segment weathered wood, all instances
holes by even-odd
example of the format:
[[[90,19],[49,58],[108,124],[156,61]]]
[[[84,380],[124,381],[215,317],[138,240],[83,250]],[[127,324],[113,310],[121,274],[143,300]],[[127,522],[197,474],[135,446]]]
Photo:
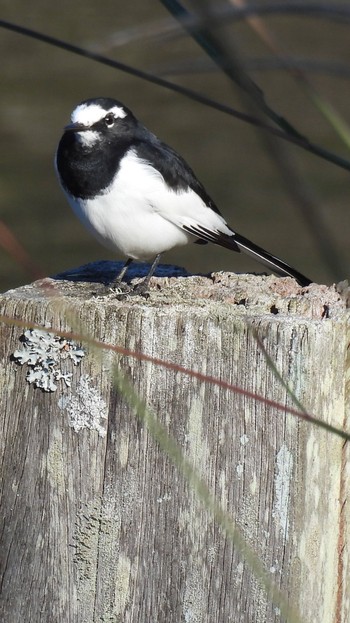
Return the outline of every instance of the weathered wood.
[[[349,557],[349,509],[346,503],[349,483],[348,450],[342,439],[267,404],[161,366],[85,346],[87,353],[76,367],[69,359],[65,363],[73,374],[71,388],[58,379],[56,392],[44,392],[26,381],[28,366],[15,364],[12,355],[22,347],[18,339],[24,330],[10,323],[0,324],[1,452],[2,478],[1,511],[1,595],[0,619],[8,623],[65,621],[75,623],[107,622],[156,623],[276,623],[284,620],[253,573],[175,467],[112,383],[111,370],[116,360],[144,401],[167,428],[224,508],[228,510],[276,583],[305,622],[344,623],[350,620]],[[289,406],[295,406],[268,365],[255,339],[254,328],[278,369],[307,410],[335,426],[348,429],[347,394],[349,314],[346,308],[346,286],[342,296],[333,288],[313,286],[303,292],[292,280],[217,273],[211,277],[153,278],[150,300],[137,298],[124,301],[93,296],[94,283],[46,280],[49,290],[37,283],[3,294],[0,314],[58,330],[83,330],[92,338],[145,353],[229,382],[248,391]],[[60,298],[52,297],[56,287]]]

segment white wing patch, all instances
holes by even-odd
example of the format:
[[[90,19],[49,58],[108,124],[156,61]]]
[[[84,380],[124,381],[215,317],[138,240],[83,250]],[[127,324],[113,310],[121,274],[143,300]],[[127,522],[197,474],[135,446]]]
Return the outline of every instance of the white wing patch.
[[[231,236],[232,232],[223,217],[208,207],[196,192],[190,189],[177,192],[168,187],[162,175],[147,162],[140,159],[132,149],[122,162],[118,176],[121,180],[123,173],[125,177],[125,186],[131,186],[135,189],[139,184],[140,192],[144,196],[145,202],[152,206],[153,211],[167,221],[180,228],[184,226],[202,226],[214,232],[218,231]]]

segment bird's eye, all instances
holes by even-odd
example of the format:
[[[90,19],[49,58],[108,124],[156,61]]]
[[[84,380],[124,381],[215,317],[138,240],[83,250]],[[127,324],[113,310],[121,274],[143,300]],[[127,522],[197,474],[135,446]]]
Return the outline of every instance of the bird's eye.
[[[109,113],[104,117],[104,121],[107,127],[109,128],[113,126],[115,121],[115,115],[114,117],[113,113]]]

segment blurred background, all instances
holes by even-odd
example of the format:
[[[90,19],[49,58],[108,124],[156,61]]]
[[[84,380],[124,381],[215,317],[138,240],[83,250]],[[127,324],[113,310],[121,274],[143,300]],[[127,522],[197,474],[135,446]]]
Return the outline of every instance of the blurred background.
[[[64,126],[77,103],[88,97],[111,96],[128,105],[144,124],[185,157],[232,227],[320,283],[330,283],[348,278],[350,216],[349,212],[350,176],[348,171],[281,140],[272,138],[257,128],[183,96],[117,70],[1,28],[0,32],[1,78],[0,122],[1,162],[0,209],[0,291],[32,281],[26,260],[19,265],[17,252],[9,251],[9,230],[25,250],[43,275],[51,275],[96,259],[119,259],[99,245],[75,218],[58,186],[53,165],[54,154]],[[254,20],[224,18],[214,31],[229,54],[238,55],[246,72],[261,87],[270,106],[313,142],[350,160],[348,132],[350,91],[350,18],[335,19],[330,15],[285,13],[265,14]],[[258,116],[260,108],[249,105],[249,100],[159,2],[105,0],[101,2],[61,0],[56,6],[43,0],[0,0],[0,18],[84,47],[187,87],[234,108]],[[213,246],[190,245],[167,254],[162,262],[179,264],[192,272],[223,270],[238,272],[263,272],[263,268],[245,256]],[[212,3],[215,9],[238,6],[238,0],[224,4]],[[268,7],[277,4],[261,0],[254,5]],[[187,9],[198,10],[197,5],[186,2]],[[330,2],[322,5],[334,9],[338,4]],[[303,3],[285,2],[285,8]]]

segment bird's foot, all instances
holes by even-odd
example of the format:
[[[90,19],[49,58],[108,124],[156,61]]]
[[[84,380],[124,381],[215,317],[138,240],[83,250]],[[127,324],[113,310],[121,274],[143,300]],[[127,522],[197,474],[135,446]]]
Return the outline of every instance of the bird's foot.
[[[94,284],[94,288],[92,292],[92,296],[97,297],[103,297],[108,296],[110,295],[112,291],[109,285],[108,285],[101,283],[96,283],[98,284]]]
[[[148,288],[149,284],[149,280],[144,280],[134,286],[133,293],[135,295],[141,296],[147,299],[151,296],[150,295]]]
[[[127,294],[132,288],[131,286],[123,282],[118,283],[104,284],[100,283],[94,285],[94,289],[92,293],[94,297],[105,297],[123,293]]]
[[[140,282],[134,287],[129,286],[126,290],[124,287],[123,291],[116,292],[116,298],[119,300],[124,300],[131,296],[140,296],[146,299],[148,299],[150,295],[148,291],[148,284],[144,284],[144,282]]]
[[[131,296],[140,296],[146,299],[148,299],[150,295],[148,291],[148,283],[142,281],[134,286],[121,281],[119,282],[115,281],[108,285],[104,284],[96,284],[96,287],[94,288],[93,295],[97,297],[105,297],[110,296],[119,300],[124,300]]]

